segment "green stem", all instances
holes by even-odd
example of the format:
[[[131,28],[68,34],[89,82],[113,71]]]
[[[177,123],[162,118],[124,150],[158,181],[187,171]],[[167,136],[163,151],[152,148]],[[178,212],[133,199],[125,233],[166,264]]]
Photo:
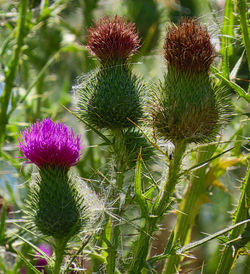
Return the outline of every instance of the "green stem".
[[[242,30],[243,39],[243,43],[244,41],[247,57],[248,65],[249,73],[250,71],[250,40],[249,35],[250,35],[249,31],[247,15],[248,11],[246,3],[246,0],[238,0],[237,3],[238,10],[240,15],[240,22]]]
[[[60,274],[61,267],[65,253],[65,249],[67,244],[67,240],[63,239],[55,239],[55,254],[56,258],[54,267],[53,272],[53,274]]]
[[[175,244],[179,243],[181,246],[185,245],[190,234],[196,216],[202,203],[202,198],[206,191],[206,183],[205,179],[206,171],[206,166],[196,170],[193,175],[183,199],[179,207],[179,211],[182,213],[179,213],[174,231],[174,242]],[[168,274],[175,273],[178,268],[179,264],[181,260],[181,256],[173,255],[167,261],[164,268],[163,273]],[[201,148],[198,154],[197,160],[197,164],[201,163],[210,158],[215,150],[215,145],[210,145],[205,152],[203,147]]]
[[[237,208],[235,214],[234,220],[234,224],[235,224],[244,220],[247,219],[249,206],[250,206],[249,202],[250,198],[250,169],[249,167],[243,185],[241,197]],[[217,269],[216,274],[222,274],[229,273],[234,264],[235,261],[238,255],[238,249],[242,246],[238,246],[231,244],[227,244],[224,249]],[[229,241],[230,241],[239,237],[242,232],[242,227],[239,226],[230,231],[229,237]]]
[[[125,154],[126,152],[124,148],[124,142],[122,132],[121,130],[113,130],[114,140],[115,166],[116,180],[116,184],[113,189],[113,199],[116,200],[115,204],[112,206],[114,207],[113,214],[117,217],[121,216],[120,203],[121,203],[120,196],[120,192],[123,186],[124,179],[125,165]],[[118,249],[119,245],[120,231],[119,220],[115,219],[111,219],[111,230],[110,245],[107,250],[108,254],[107,259],[107,264],[106,268],[107,274],[111,274],[115,273],[115,269]]]
[[[8,120],[9,118],[7,112],[12,90],[14,86],[14,82],[16,75],[17,68],[19,61],[22,49],[24,39],[27,33],[25,29],[26,17],[28,6],[28,0],[21,0],[19,10],[19,17],[17,25],[16,44],[15,50],[13,55],[8,65],[7,71],[5,75],[5,84],[2,95],[0,99],[0,150],[5,138],[6,125],[8,124]]]
[[[42,97],[44,82],[45,75],[43,75],[39,80],[37,83],[36,88],[37,99],[35,107],[36,107],[35,111],[34,120],[39,119],[41,116],[42,101]]]
[[[180,169],[183,156],[186,148],[186,144],[182,142],[175,143],[175,149],[174,153],[173,158],[170,162],[167,180],[166,181],[164,187],[157,197],[155,205],[152,211],[152,217],[146,218],[144,226],[141,231],[138,239],[136,243],[135,250],[133,256],[134,258],[129,269],[128,274],[142,273],[139,271],[141,271],[144,266],[145,262],[149,249],[150,245],[150,241],[154,233],[157,228],[157,224],[165,212],[168,205],[170,201],[171,196],[174,191],[179,178]]]

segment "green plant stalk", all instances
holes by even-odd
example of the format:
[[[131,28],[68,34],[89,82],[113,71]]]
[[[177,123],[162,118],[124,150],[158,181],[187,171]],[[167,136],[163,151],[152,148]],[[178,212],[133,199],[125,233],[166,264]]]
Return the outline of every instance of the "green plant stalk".
[[[123,185],[124,179],[125,165],[126,167],[125,160],[125,156],[126,152],[124,148],[124,144],[123,135],[121,130],[117,129],[112,131],[114,138],[114,144],[115,162],[116,184],[113,189],[113,193],[112,198],[116,201],[114,205],[114,209],[113,214],[117,217],[121,216],[120,204],[121,200],[120,199],[120,193]],[[106,268],[107,274],[111,274],[115,273],[116,262],[119,244],[120,237],[120,233],[119,220],[113,218],[111,221],[111,230],[110,245],[107,249],[108,254],[107,259],[107,263]]]
[[[37,96],[36,103],[35,107],[36,105],[35,114],[34,112],[35,119],[39,119],[41,116],[42,101],[42,97],[44,82],[45,75],[43,75],[39,80],[36,86],[36,92]]]
[[[167,179],[162,190],[157,197],[156,202],[152,210],[152,217],[146,218],[145,223],[141,231],[137,242],[136,243],[135,251],[133,254],[134,257],[128,272],[129,274],[142,273],[140,272],[143,268],[149,251],[150,241],[154,233],[157,228],[157,224],[162,217],[170,201],[171,196],[175,189],[175,187],[178,182],[181,165],[184,154],[187,145],[183,142],[179,142],[175,144],[175,150],[173,156],[173,160],[170,161],[168,175]]]
[[[234,224],[235,224],[244,220],[247,219],[249,206],[250,206],[250,169],[249,167],[243,184],[242,191],[242,192],[238,206],[235,213],[234,220]],[[217,269],[216,274],[220,274],[229,273],[233,266],[238,254],[237,253],[237,249],[240,248],[232,245],[234,244],[227,244],[224,249]],[[229,241],[230,241],[239,237],[242,232],[242,227],[235,227],[229,234]]]
[[[233,53],[233,47],[231,41],[231,37],[233,37],[234,16],[234,5],[233,1],[229,0],[226,0],[225,5],[224,15],[223,24],[221,32],[221,55],[223,56],[222,61],[222,66],[224,77],[229,78],[229,74],[230,70],[229,65],[229,60]]]
[[[200,168],[195,171],[189,184],[188,188],[180,205],[179,206],[179,211],[182,212],[178,214],[176,225],[174,231],[174,244],[178,244],[182,246],[186,244],[188,239],[197,214],[199,210],[202,203],[202,198],[206,191],[206,182],[205,178],[207,166],[203,166],[205,167]],[[166,261],[163,273],[168,274],[175,273],[181,260],[181,256],[173,255]],[[201,163],[209,159],[213,154],[215,150],[215,145],[211,145],[206,148],[200,148],[197,159],[197,164]]]
[[[243,38],[243,42],[245,45],[246,52],[248,65],[249,73],[250,71],[250,40],[249,35],[250,35],[249,31],[248,22],[247,16],[246,16],[248,11],[247,8],[246,0],[238,0],[237,3],[237,5],[240,17],[240,21],[242,32]]]
[[[55,241],[55,248],[54,246],[55,252],[55,264],[53,270],[53,274],[60,274],[60,271],[64,256],[65,252],[66,244],[67,244],[67,240],[63,239],[54,239]]]
[[[16,46],[12,57],[9,63],[5,76],[5,83],[2,95],[0,99],[0,150],[1,152],[1,147],[4,141],[5,137],[6,126],[9,118],[7,113],[8,107],[11,97],[11,93],[14,86],[14,82],[19,61],[22,49],[24,39],[27,33],[25,29],[26,22],[26,18],[28,6],[28,0],[21,0],[19,8],[19,16],[17,25],[16,42]]]

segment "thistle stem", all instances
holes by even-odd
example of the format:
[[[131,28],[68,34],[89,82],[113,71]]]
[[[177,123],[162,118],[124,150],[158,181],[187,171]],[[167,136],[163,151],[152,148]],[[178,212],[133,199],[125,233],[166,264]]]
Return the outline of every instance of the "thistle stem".
[[[248,170],[243,184],[242,191],[242,192],[238,206],[235,213],[234,224],[235,224],[246,219],[247,219],[249,206],[250,190],[250,169],[248,166]],[[217,269],[216,274],[220,274],[229,273],[233,266],[236,259],[238,255],[238,250],[243,246],[239,245],[227,244],[224,249]],[[230,232],[229,237],[229,241],[230,241],[239,237],[242,232],[242,227],[240,226],[235,228]]]
[[[55,256],[56,258],[54,267],[53,272],[53,274],[60,274],[61,267],[63,260],[65,252],[66,244],[67,246],[67,242],[64,238],[62,239],[54,239],[55,241]]]
[[[113,134],[115,138],[114,144],[115,162],[116,184],[113,190],[113,199],[117,201],[113,204],[114,208],[113,214],[119,218],[121,214],[120,205],[121,202],[120,197],[120,192],[122,188],[124,180],[125,164],[125,156],[126,152],[124,148],[124,142],[122,132],[121,130],[113,130]],[[111,245],[107,249],[108,254],[107,259],[107,264],[106,268],[107,274],[111,274],[115,273],[115,268],[118,250],[119,245],[120,231],[119,220],[115,219],[111,219],[111,234],[110,241]]]
[[[128,273],[131,274],[137,273],[141,273],[141,271],[144,266],[149,249],[150,243],[151,238],[157,227],[157,224],[163,215],[170,201],[171,196],[174,192],[175,186],[178,182],[181,164],[186,147],[186,144],[183,142],[179,142],[175,144],[175,149],[173,159],[170,163],[169,167],[168,176],[166,181],[164,187],[157,197],[156,202],[151,214],[153,217],[146,219],[144,226],[142,229],[135,247],[134,258],[129,269]]]
[[[195,218],[197,214],[202,203],[202,197],[206,190],[206,183],[205,179],[206,171],[206,166],[196,170],[193,175],[186,192],[184,198],[179,206],[179,213],[174,231],[174,244],[184,245],[188,241]],[[179,264],[181,260],[181,256],[173,255],[167,261],[164,268],[163,273],[168,274],[175,273],[178,268]],[[210,145],[205,152],[204,148],[199,150],[197,160],[197,164],[203,162],[211,157],[215,150],[215,145]]]

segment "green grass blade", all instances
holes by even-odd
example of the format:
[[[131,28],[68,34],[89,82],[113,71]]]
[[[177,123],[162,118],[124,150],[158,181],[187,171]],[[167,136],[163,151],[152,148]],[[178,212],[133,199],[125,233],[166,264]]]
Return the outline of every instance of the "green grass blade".
[[[33,271],[34,273],[38,274],[42,273],[36,269],[25,257],[19,250],[14,250],[16,251],[18,255],[29,269]]]
[[[239,96],[244,98],[247,102],[250,102],[250,94],[246,93],[246,91],[240,87],[240,86],[224,77],[223,74],[218,71],[219,70],[214,67],[211,67],[211,69],[215,76],[222,80],[224,84],[233,89],[237,92]]]
[[[244,50],[241,56],[236,63],[230,74],[229,78],[231,81],[235,79],[237,76],[238,72],[243,60],[243,58],[245,54],[245,50]]]
[[[142,160],[141,155],[141,151],[140,151],[137,162],[136,170],[135,181],[135,189],[136,199],[140,207],[141,211],[142,217],[147,218],[148,216],[148,209],[147,204],[144,197],[143,198],[141,187],[141,166]]]
[[[6,218],[6,206],[4,201],[1,211],[2,211],[1,216],[0,231],[0,244],[3,244],[4,242],[5,236]]]
[[[247,16],[248,9],[247,8],[247,4],[246,0],[238,0],[237,2],[237,6],[240,18],[241,29],[242,29],[243,42],[245,46],[247,58],[249,73],[250,71],[250,37],[249,23],[249,19]]]
[[[224,17],[223,24],[221,32],[221,50],[220,52],[222,56],[222,64],[223,76],[227,78],[229,77],[229,68],[230,70],[229,62],[230,58],[233,54],[233,48],[232,44],[230,40],[233,38],[234,14],[234,5],[232,0],[226,0],[225,4],[224,13]]]
[[[248,224],[246,223],[250,222],[250,219],[248,219],[231,226],[217,232],[204,238],[204,239],[191,243],[188,244],[181,248],[177,249],[176,253],[180,255],[184,254],[184,253],[197,247],[209,241],[219,237],[220,236],[232,230],[233,229],[245,224]]]
[[[107,145],[111,145],[112,144],[111,141],[98,130],[92,126],[86,121],[84,120],[76,114],[69,110],[67,107],[63,106],[67,111],[78,119],[84,124],[92,130],[104,140]]]
[[[191,167],[183,172],[183,173],[187,173],[192,170],[193,171],[198,169],[208,164],[212,161],[218,158],[228,152],[232,150],[233,150],[234,147],[233,147],[231,148],[230,148],[226,150],[221,153],[220,153],[209,159],[198,164]]]
[[[250,169],[249,167],[244,181],[243,184],[241,197],[235,213],[234,216],[234,223],[239,223],[239,222],[248,218],[249,203],[250,191]],[[235,247],[231,245],[228,245],[224,248],[216,273],[220,274],[228,272],[233,266],[235,262],[237,257],[238,257],[237,252],[240,247],[238,243]],[[229,237],[229,242],[231,242],[238,238],[240,236],[242,232],[242,228],[240,227],[236,227],[230,232]],[[243,238],[243,233],[242,236]]]
[[[52,260],[52,258],[50,257],[35,245],[21,236],[17,235],[19,234],[13,233],[13,235],[14,235],[20,239],[24,242],[31,246],[31,247],[41,255],[49,262],[53,261]]]
[[[89,242],[91,238],[92,237],[89,237],[78,250],[72,257],[68,264],[67,265],[65,270],[64,273],[67,273],[72,264],[75,259],[82,251],[87,245]]]

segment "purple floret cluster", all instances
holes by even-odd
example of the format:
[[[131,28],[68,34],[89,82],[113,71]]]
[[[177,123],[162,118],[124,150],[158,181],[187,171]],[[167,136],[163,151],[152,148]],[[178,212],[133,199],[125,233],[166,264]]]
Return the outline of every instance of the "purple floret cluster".
[[[64,167],[68,169],[72,166],[76,164],[80,159],[80,151],[81,147],[80,142],[80,135],[75,136],[73,130],[68,128],[64,123],[56,123],[49,119],[45,119],[41,121],[43,122],[38,121],[20,133],[19,144],[19,149],[23,152],[24,156],[28,159],[30,163],[34,163],[39,167],[45,167],[49,166],[56,167]]]
[[[45,269],[48,264],[47,260],[41,256],[37,251],[35,254],[34,261],[35,259],[35,268],[41,272],[43,273],[47,273]],[[38,245],[38,248],[42,251],[48,256],[51,257],[52,255],[52,249],[48,244],[44,244],[42,243]],[[27,274],[26,269],[23,265],[21,268],[21,274]]]

